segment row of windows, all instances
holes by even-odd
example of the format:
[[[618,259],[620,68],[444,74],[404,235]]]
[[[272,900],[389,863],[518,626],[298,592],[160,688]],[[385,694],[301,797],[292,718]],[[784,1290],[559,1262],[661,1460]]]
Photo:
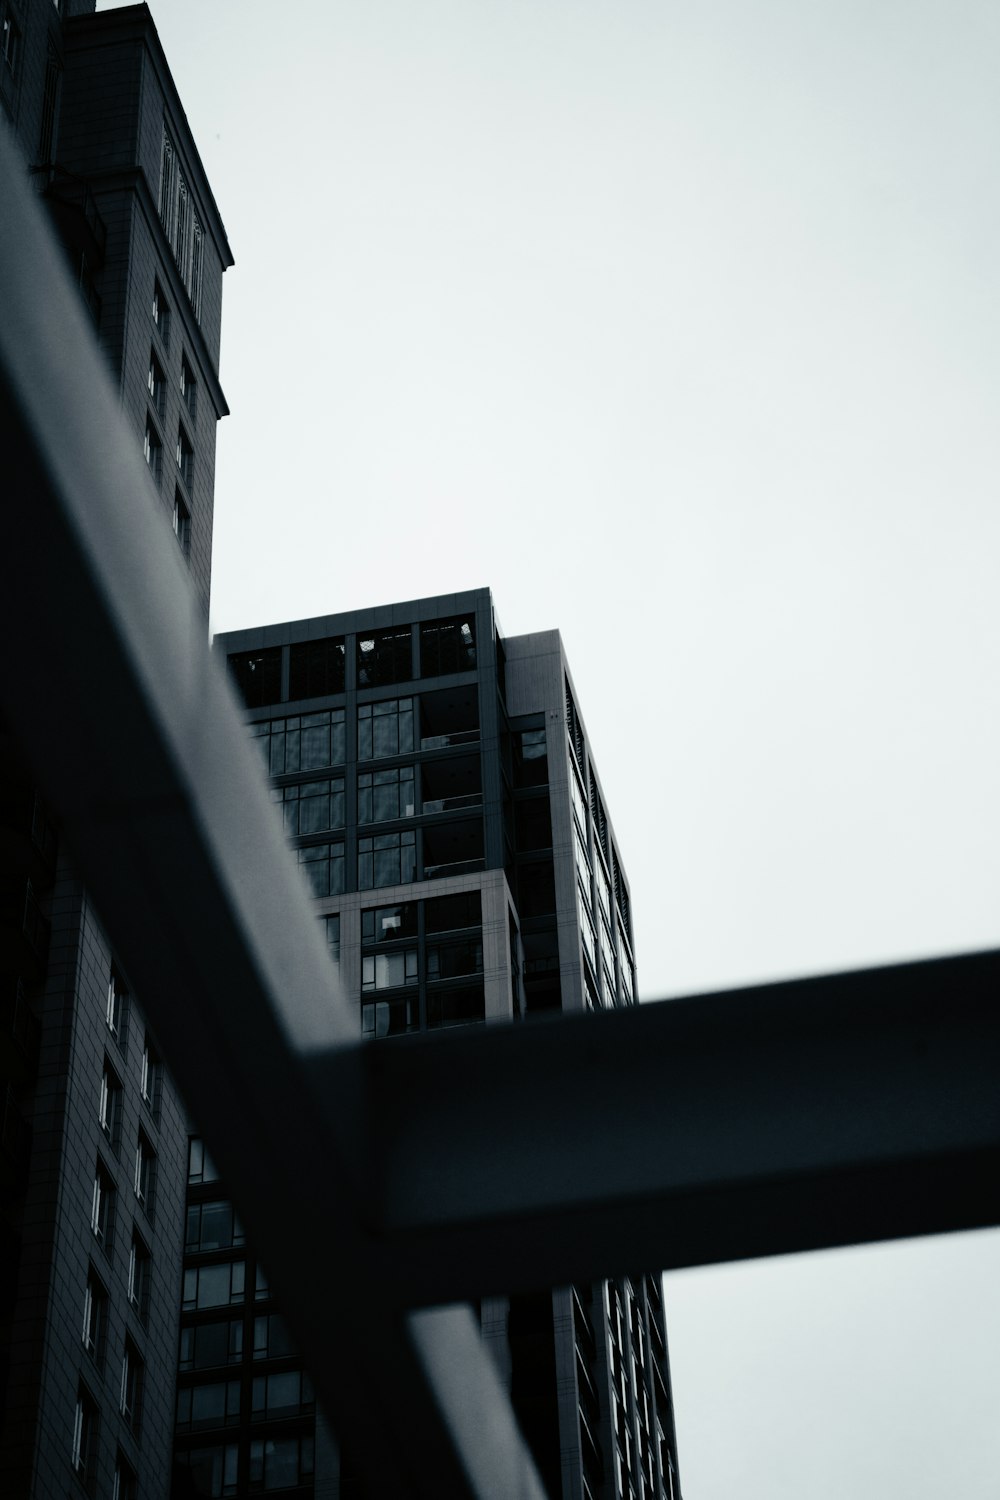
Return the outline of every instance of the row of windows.
[[[482,922],[481,893],[477,889],[417,902],[408,902],[366,909],[361,912],[361,937],[364,944],[379,944],[417,936],[421,917],[427,934],[451,932],[480,927]],[[336,938],[339,943],[339,925]],[[328,922],[340,919],[328,918]]]
[[[246,1472],[241,1485],[240,1478],[239,1446],[235,1443],[179,1450],[176,1456],[177,1462],[189,1469],[192,1494],[207,1497],[230,1496],[245,1492],[253,1493],[276,1491],[309,1482],[314,1470],[314,1442],[310,1435],[297,1435],[285,1438],[253,1439],[249,1446]]]
[[[485,995],[482,983],[451,987],[429,992],[426,999],[426,1029],[438,1029],[485,1021]],[[406,994],[384,999],[362,1001],[362,1037],[371,1040],[418,1030],[420,1025],[420,1004],[415,996]]]
[[[151,346],[147,382],[150,401],[154,411],[161,421],[165,418],[167,379],[155,346]],[[182,354],[178,387],[182,403],[192,421],[195,419],[197,407],[197,384],[186,354]],[[162,336],[168,324],[168,315],[162,291],[157,283],[154,288],[153,319]]]
[[[108,1317],[108,1296],[96,1275],[91,1269],[86,1288],[83,1321],[83,1344],[89,1358],[99,1372],[104,1367]],[[138,1436],[141,1421],[142,1395],[144,1380],[144,1363],[134,1342],[126,1334],[124,1343],[120,1373],[119,1396],[119,1409],[133,1435]]]
[[[151,345],[147,381],[151,410],[147,415],[143,444],[144,456],[155,482],[159,485],[163,470],[163,440],[158,424],[165,420],[167,379],[155,345]],[[178,484],[175,488],[172,516],[173,529],[185,558],[190,557],[192,524],[190,509]],[[175,451],[177,473],[190,494],[193,483],[194,448],[183,422],[179,422]],[[182,403],[191,421],[195,420],[197,408],[197,383],[186,354],[181,355],[179,389]],[[159,282],[155,282],[152,305],[152,320],[164,348],[169,346],[170,309]]]
[[[587,804],[583,788],[587,775],[586,747],[581,722],[567,681],[565,685],[567,731],[571,750],[570,779],[573,808],[585,846],[589,848]],[[591,767],[590,777],[591,811],[593,816],[595,837],[612,872],[615,894],[625,931],[630,941],[632,932],[630,900],[616,851],[611,843],[606,816]]]
[[[440,621],[422,622],[419,626],[420,672],[414,671],[412,627],[408,625],[357,635],[355,643],[356,686],[360,688],[387,685],[475,670],[477,660],[474,616],[470,614]],[[346,688],[346,638],[333,637],[294,644],[289,648],[289,693],[292,700],[343,692]],[[281,646],[275,646],[231,655],[228,661],[249,708],[281,702]]]
[[[163,470],[163,441],[157,424],[151,414],[147,414],[143,443],[143,454],[155,482],[159,485]],[[175,448],[176,470],[190,494],[193,484],[194,447],[183,426],[179,424]],[[152,364],[150,370],[150,382],[153,378]],[[179,492],[175,491],[179,503],[181,499]]]
[[[417,984],[419,979],[418,949],[397,947],[390,950],[362,956],[362,992]],[[483,950],[481,941],[468,940],[428,946],[425,952],[424,966],[426,979],[430,982],[456,979],[483,972]]]
[[[161,172],[159,198],[159,214],[196,317],[200,319],[201,309],[204,245],[204,230],[171,139],[164,127],[161,150]]]
[[[245,1355],[245,1321],[241,1317],[183,1327],[180,1332],[179,1368],[183,1371],[211,1368],[240,1363]],[[254,1360],[282,1358],[296,1353],[286,1322],[280,1315],[274,1313],[254,1317],[252,1356]]]
[[[272,787],[271,800],[281,808],[286,837],[293,838],[344,828],[346,815],[345,781],[342,776]],[[357,778],[357,822],[361,825],[412,817],[417,812],[415,767],[411,765],[360,773]],[[472,787],[449,797],[425,798],[418,809],[425,814],[462,811],[481,805],[482,793],[476,785],[479,776],[464,776],[460,784],[463,788]],[[437,789],[430,773],[423,777],[425,792]]]
[[[439,839],[425,832],[423,840],[423,864],[417,863],[417,834],[413,831],[402,831],[357,838],[357,889],[362,890],[375,889],[482,869],[484,844],[482,822],[451,823],[441,829]],[[315,897],[324,898],[342,894],[346,888],[346,846],[340,841],[310,845],[296,850],[295,855]]]
[[[346,717],[344,708],[337,708],[249,724],[249,733],[258,743],[268,774],[275,778],[344,765],[347,759]],[[479,739],[474,710],[460,713],[450,733],[421,733],[418,737],[416,722],[419,711],[424,718],[419,728],[436,731],[440,726],[428,712],[428,699],[421,699],[418,706],[410,697],[360,705],[357,712],[357,758],[363,761],[410,754],[417,750],[472,744]],[[265,668],[246,668],[247,674]]]
[[[82,1326],[82,1341],[87,1354],[98,1370],[103,1369],[108,1315],[108,1290],[92,1265],[88,1273],[85,1291]],[[148,1319],[152,1259],[138,1232],[134,1230],[130,1252],[127,1277],[127,1293],[129,1304],[144,1326]]]
[[[107,1029],[122,1055],[127,1056],[128,1028],[131,1004],[130,992],[118,971],[113,966],[108,981],[105,1015]],[[159,1121],[163,1080],[163,1064],[147,1032],[144,1036],[140,1072],[140,1094],[154,1120]],[[108,1090],[121,1089],[121,1084],[106,1057],[105,1070]],[[106,1086],[102,1085],[102,1126],[104,1122],[103,1100]]]
[[[242,1225],[231,1204],[226,1200],[215,1200],[190,1204],[187,1209],[185,1247],[186,1252],[203,1252],[242,1246],[246,1242]]]
[[[163,350],[169,352],[172,317],[169,302],[158,280],[154,280],[154,290],[150,309],[152,324]],[[182,403],[192,423],[196,422],[198,402],[198,384],[186,353],[182,351],[178,387]],[[148,377],[148,388],[153,407],[160,418],[164,418],[167,381],[154,344],[150,352],[150,365]]]
[[[241,1382],[237,1379],[182,1387],[177,1391],[176,1410],[176,1428],[180,1432],[238,1424],[242,1415]],[[307,1414],[314,1409],[315,1398],[311,1381],[304,1371],[292,1370],[271,1373],[254,1377],[251,1386],[251,1411],[253,1421],[274,1420]]]
[[[114,1229],[117,1199],[117,1191],[114,1181],[102,1161],[98,1159],[95,1169],[92,1187],[90,1222],[93,1235],[109,1260],[113,1259]],[[135,1151],[133,1184],[135,1199],[151,1223],[155,1217],[156,1155],[149,1141],[140,1131]]]
[[[100,1419],[98,1407],[85,1386],[81,1385],[78,1390],[71,1445],[71,1466],[87,1494],[94,1495],[98,1462]],[[137,1479],[133,1468],[119,1449],[117,1453],[111,1494],[113,1500],[137,1500]],[[141,1384],[137,1384],[141,1371],[141,1362],[129,1370],[122,1366],[122,1415],[125,1416],[125,1400],[130,1400],[129,1411],[138,1410],[141,1403]]]
[[[244,1303],[246,1295],[246,1261],[241,1259],[197,1267],[188,1267],[184,1270],[182,1298],[182,1307],[186,1311],[216,1308]],[[254,1301],[266,1301],[270,1295],[266,1276],[259,1264],[256,1268],[255,1284],[252,1295]]]

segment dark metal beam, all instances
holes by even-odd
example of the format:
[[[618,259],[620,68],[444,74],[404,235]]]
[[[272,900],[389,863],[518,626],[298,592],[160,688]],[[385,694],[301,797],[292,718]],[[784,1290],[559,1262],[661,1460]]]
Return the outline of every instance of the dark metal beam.
[[[235,1195],[336,1425],[371,1491],[392,1496],[541,1496],[542,1491],[467,1308],[411,1326],[384,1292],[383,1271],[359,1214],[357,1130],[364,1086],[356,1011],[343,1000],[302,879],[289,856],[222,667],[209,655],[204,628],[175,540],[150,484],[136,437],[125,425],[84,310],[7,140],[0,137],[0,449],[4,456],[5,545],[0,551],[0,632],[5,643],[0,706],[55,812],[135,990],[164,1047],[169,1064]],[[342,1045],[337,1100],[324,1099],[322,1118],[304,1067],[312,1049]],[[459,1405],[441,1376],[462,1370],[469,1400]]]
[[[680,1266],[996,1224],[1000,1219],[1000,955],[993,952],[804,980],[536,1025],[408,1039],[367,1053],[368,1162],[362,1212],[396,1272],[393,1285],[403,1304],[615,1275],[628,1268]],[[315,1057],[310,1067],[331,1087],[338,1061]]]

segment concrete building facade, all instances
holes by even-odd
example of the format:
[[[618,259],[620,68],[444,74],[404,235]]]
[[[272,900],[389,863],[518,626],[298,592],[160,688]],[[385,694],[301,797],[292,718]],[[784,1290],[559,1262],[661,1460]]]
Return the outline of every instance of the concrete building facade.
[[[634,948],[628,883],[558,631],[504,638],[488,590],[481,590],[228,634],[216,639],[247,706],[248,725],[272,780],[272,795],[312,895],[346,994],[357,1002],[361,1036],[405,1047],[407,1035],[459,1025],[529,1023],[546,1014],[635,1005]],[[637,1274],[614,1282],[482,1300],[479,1310],[483,1335],[505,1376],[519,1421],[550,1495],[572,1500],[646,1500],[680,1495],[660,1276]],[[295,1350],[283,1343],[276,1363],[252,1329],[250,1309],[228,1375],[234,1406],[224,1409],[219,1373],[200,1375],[192,1362],[181,1373],[177,1456],[199,1474],[197,1493],[214,1494],[212,1474],[230,1475],[234,1494],[266,1487],[269,1452],[290,1466],[313,1427],[312,1390],[303,1384],[295,1406]],[[197,1175],[204,1148],[194,1140],[187,1277],[234,1255],[230,1245],[209,1250],[197,1237],[210,1197]],[[361,1492],[351,1478],[348,1433],[342,1473],[322,1471],[320,1454],[331,1448],[322,1431],[295,1483],[347,1496]],[[233,1316],[185,1302],[181,1339],[223,1345],[212,1325]],[[191,1434],[189,1411],[228,1414],[211,1442],[209,1424]],[[294,1405],[280,1413],[268,1411],[270,1383],[277,1378]],[[212,1214],[228,1224],[224,1191],[214,1184]]]
[[[167,1493],[174,1420],[174,1377],[188,1138],[186,1119],[136,995],[7,731],[0,725],[0,1087],[3,1091],[0,1348],[0,1493],[38,1497],[82,1493],[124,1500]],[[107,442],[133,442],[146,453],[149,482],[135,504],[157,507],[172,530],[208,621],[216,422],[227,410],[218,375],[222,274],[233,258],[149,12],[143,4],[95,15],[93,0],[1,0],[0,110],[63,246],[120,396],[124,424]]]

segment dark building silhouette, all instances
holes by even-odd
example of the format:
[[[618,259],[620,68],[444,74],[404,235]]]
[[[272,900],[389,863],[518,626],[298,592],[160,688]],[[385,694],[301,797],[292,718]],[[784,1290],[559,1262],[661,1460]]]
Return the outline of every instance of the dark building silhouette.
[[[272,795],[313,896],[346,994],[357,1002],[360,1034],[375,1041],[460,1025],[528,1023],[540,1015],[636,1004],[630,891],[558,631],[503,638],[488,589],[222,635],[216,641],[247,704],[247,721],[272,780]],[[639,1274],[594,1285],[482,1300],[479,1319],[549,1493],[569,1500],[680,1495],[660,1277]],[[193,1141],[176,1447],[205,1494],[244,1493],[290,1483],[338,1494],[334,1446],[321,1422],[313,1445],[313,1395],[262,1280],[247,1255],[223,1189],[205,1179],[203,1146]],[[233,1273],[240,1275],[248,1312],[223,1297]],[[347,1452],[339,1493],[354,1496]],[[208,1272],[214,1279],[204,1302],[200,1279]]]
[[[188,1136],[186,1120],[128,977],[4,726],[0,725],[0,1096],[1,1110],[0,1494],[15,1496],[163,1496],[167,1487],[174,1420],[174,1375]],[[227,410],[218,375],[223,270],[233,263],[226,236],[148,9],[143,5],[95,14],[93,0],[0,0],[0,118],[13,135],[33,184],[49,212],[121,396],[125,428],[106,434],[109,444],[129,440],[146,454],[149,477],[135,504],[158,507],[178,538],[177,587],[189,572],[208,623],[216,422]]]

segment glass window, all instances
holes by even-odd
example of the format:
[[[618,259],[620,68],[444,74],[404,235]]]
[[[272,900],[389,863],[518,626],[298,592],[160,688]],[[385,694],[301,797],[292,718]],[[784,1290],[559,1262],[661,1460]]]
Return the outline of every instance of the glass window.
[[[190,365],[185,354],[181,362],[180,389],[181,398],[192,420],[196,415],[197,403],[197,384]]]
[[[287,1324],[282,1316],[276,1314],[257,1316],[254,1321],[254,1359],[277,1358],[296,1354]]]
[[[590,781],[591,789],[591,806],[594,820],[596,836],[606,859],[609,858],[609,846],[607,822],[606,815],[592,770]]]
[[[367,1002],[362,1005],[362,1037],[371,1040],[404,1033],[416,1029],[418,1025],[417,999],[400,997],[376,1002]]]
[[[344,890],[345,874],[345,856],[343,843],[332,843],[307,846],[296,851],[297,860],[307,878],[313,895],[319,897],[342,894]]]
[[[613,1004],[616,998],[617,989],[615,975],[615,966],[614,945],[611,933],[602,917],[598,925],[605,993],[608,1004]]]
[[[150,354],[147,382],[150,398],[156,412],[162,419],[163,415],[165,394],[165,378],[163,370],[155,351],[151,349]]]
[[[183,1306],[185,1310],[216,1307],[242,1302],[245,1290],[245,1263],[241,1260],[206,1266],[185,1268],[183,1282]]]
[[[522,730],[515,735],[514,748],[514,780],[517,787],[541,785],[548,783],[548,770],[546,737],[544,728]]]
[[[117,970],[112,968],[109,978],[106,1007],[106,1019],[107,1027],[121,1049],[125,1051],[129,1004],[129,993],[127,987]]]
[[[113,1241],[114,1203],[114,1185],[98,1161],[93,1181],[91,1213],[91,1228],[95,1237],[110,1257]]]
[[[269,1286],[266,1274],[260,1263],[258,1262],[255,1269],[255,1286],[254,1297],[255,1301],[269,1300],[270,1295]]]
[[[21,39],[21,31],[14,18],[8,5],[4,5],[0,15],[0,59],[10,74],[15,76],[18,70]]]
[[[122,1110],[122,1087],[109,1062],[105,1059],[99,1093],[99,1121],[102,1131],[113,1148],[117,1149],[120,1133]]]
[[[362,824],[413,816],[415,810],[414,769],[411,765],[379,771],[358,774],[358,821]]]
[[[312,1409],[314,1399],[312,1386],[308,1376],[302,1371],[285,1371],[256,1377],[253,1382],[253,1416],[255,1420],[293,1415]]]
[[[238,1423],[240,1415],[240,1382],[236,1379],[231,1381],[182,1387],[177,1392],[176,1422],[179,1430],[222,1426]]]
[[[548,795],[519,799],[514,803],[516,847],[519,852],[552,848],[553,842],[551,816]]]
[[[165,347],[169,347],[170,312],[169,305],[159,283],[155,281],[151,310],[153,322]]]
[[[331,957],[334,963],[339,967],[340,961],[340,947],[341,943],[340,930],[340,914],[332,914],[323,918],[326,938]]]
[[[414,833],[405,831],[358,839],[358,887],[363,890],[412,882],[416,875],[415,858],[416,842]]]
[[[158,204],[160,217],[196,317],[200,320],[204,246],[204,230],[172,141],[164,128],[161,150],[161,175]]]
[[[158,482],[162,472],[162,442],[151,418],[147,418],[143,441],[143,451],[144,457],[154,480]]]
[[[191,1137],[189,1141],[189,1158],[188,1181],[192,1183],[210,1183],[218,1180],[218,1173],[205,1148],[201,1138]]]
[[[575,772],[571,766],[570,777],[571,792],[574,811],[580,832],[585,840],[587,835],[587,816],[586,801],[582,786]]]
[[[130,1247],[127,1286],[128,1300],[144,1326],[148,1318],[151,1280],[151,1257],[149,1251],[136,1231],[134,1230]]]
[[[445,980],[475,973],[481,973],[483,969],[483,956],[482,943],[476,940],[428,946],[427,953],[427,980]]]
[[[616,851],[612,850],[612,858],[613,878],[616,898],[621,918],[621,924],[626,937],[630,940],[632,932],[629,893],[620,866]]]
[[[221,1322],[207,1323],[181,1328],[179,1367],[183,1370],[208,1368],[241,1362],[243,1350],[243,1321],[234,1319]]]
[[[427,1002],[427,1024],[429,1028],[439,1028],[485,1021],[485,1000],[483,986],[479,985],[455,987],[443,987],[429,992]]]
[[[154,1119],[158,1121],[160,1112],[163,1067],[155,1048],[147,1032],[145,1038],[141,1066],[140,1085],[142,1098]]]
[[[186,559],[190,556],[191,542],[191,518],[190,513],[179,491],[175,489],[172,518],[173,529],[182,553]]]
[[[277,646],[248,652],[230,654],[228,658],[229,669],[248,709],[279,702],[281,698],[281,647]]]
[[[74,1471],[82,1481],[88,1493],[92,1493],[96,1472],[98,1424],[98,1409],[86,1391],[81,1388],[78,1393],[74,1419],[71,1453],[71,1463]]]
[[[313,1438],[305,1436],[288,1438],[253,1439],[250,1446],[249,1479],[251,1491],[268,1491],[288,1488],[300,1483],[313,1473]]]
[[[630,1005],[634,1003],[634,971],[628,949],[620,926],[618,932],[618,946],[619,968],[623,1004]]]
[[[107,1323],[107,1311],[108,1303],[107,1294],[97,1275],[91,1270],[88,1276],[85,1292],[84,1303],[82,1336],[84,1347],[88,1355],[99,1369],[103,1364]]]
[[[364,760],[394,756],[410,753],[414,749],[413,706],[412,697],[358,705],[358,758]]]
[[[344,778],[326,780],[302,783],[272,789],[271,796],[273,801],[282,806],[285,832],[288,837],[297,837],[342,828],[345,820]]]
[[[116,1463],[112,1487],[111,1500],[137,1500],[138,1488],[136,1474],[119,1450],[116,1457]]]
[[[590,915],[589,905],[579,884],[577,884],[577,902],[583,946],[595,975],[597,971],[596,938],[592,919]]]
[[[346,736],[345,709],[338,708],[307,714],[257,723],[249,726],[251,736],[258,740],[270,775],[278,776],[343,764],[346,758]]]
[[[369,687],[409,681],[413,678],[411,626],[406,626],[373,633],[366,637],[357,637],[357,687]]]
[[[185,1248],[189,1251],[206,1251],[233,1247],[244,1244],[244,1236],[242,1226],[229,1201],[222,1200],[190,1204],[187,1211],[187,1227]]]
[[[589,907],[590,901],[590,866],[586,850],[578,830],[574,825],[573,836],[575,858],[579,879],[585,890]]]
[[[176,1461],[187,1468],[191,1491],[197,1496],[218,1498],[237,1494],[238,1475],[238,1446],[234,1443],[228,1445],[185,1450],[181,1449],[176,1452]]]
[[[141,1412],[144,1376],[144,1364],[134,1345],[126,1338],[122,1364],[119,1409],[133,1433],[138,1434],[141,1421]]]
[[[135,1154],[134,1189],[136,1197],[149,1218],[153,1218],[156,1174],[156,1158],[152,1147],[144,1134],[140,1131]]]
[[[429,899],[424,904],[426,930],[428,934],[482,926],[481,892],[477,890]]]
[[[361,911],[362,942],[367,943],[379,943],[417,935],[417,903],[404,903]]]
[[[315,640],[293,644],[290,648],[290,678],[289,697],[295,700],[343,692],[345,688],[345,643],[342,637]]]
[[[585,745],[582,727],[571,690],[567,681],[565,687],[566,720],[570,744],[581,772],[584,766]]]
[[[417,949],[393,950],[362,956],[362,990],[389,988],[417,983]]]
[[[604,920],[610,925],[612,921],[611,894],[610,882],[601,857],[596,857],[594,863],[599,906]]]
[[[522,864],[517,867],[517,878],[519,897],[519,911],[522,919],[554,914],[556,909],[555,887],[552,860],[547,860]]]
[[[476,665],[475,614],[471,613],[447,619],[423,622],[420,627],[421,676],[425,678],[474,670]]]

